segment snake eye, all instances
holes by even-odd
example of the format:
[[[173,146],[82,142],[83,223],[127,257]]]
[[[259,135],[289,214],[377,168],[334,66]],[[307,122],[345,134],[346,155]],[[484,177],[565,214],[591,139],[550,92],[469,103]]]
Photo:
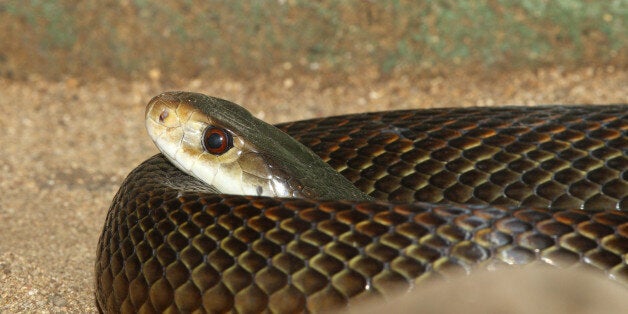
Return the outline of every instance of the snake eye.
[[[205,129],[203,136],[203,146],[206,151],[214,155],[220,155],[228,151],[233,145],[233,139],[231,133],[224,129],[219,128],[214,126],[210,126]]]

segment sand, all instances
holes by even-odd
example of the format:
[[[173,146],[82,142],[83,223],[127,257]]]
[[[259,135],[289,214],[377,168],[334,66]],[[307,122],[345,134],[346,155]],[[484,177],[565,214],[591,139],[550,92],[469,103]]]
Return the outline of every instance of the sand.
[[[294,77],[277,80],[230,81],[226,80],[203,82],[196,80],[178,85],[147,80],[143,82],[124,82],[113,79],[91,82],[69,79],[59,82],[44,81],[36,77],[20,82],[0,79],[0,148],[0,223],[0,313],[60,313],[95,312],[93,293],[93,269],[96,246],[109,203],[126,174],[143,160],[157,152],[145,133],[143,122],[144,107],[150,98],[162,91],[178,89],[202,92],[234,101],[248,107],[253,114],[270,122],[286,121],[344,113],[409,108],[518,104],[565,103],[615,103],[628,101],[628,71],[610,67],[601,69],[588,68],[567,72],[555,68],[537,71],[522,71],[479,80],[465,75],[416,80],[406,77],[384,80],[329,82],[324,79]],[[611,283],[610,289],[621,289]]]

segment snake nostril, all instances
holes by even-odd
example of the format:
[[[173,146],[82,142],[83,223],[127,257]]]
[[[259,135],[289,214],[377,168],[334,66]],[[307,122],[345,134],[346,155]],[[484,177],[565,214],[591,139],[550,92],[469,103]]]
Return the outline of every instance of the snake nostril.
[[[164,121],[169,115],[169,113],[167,109],[164,109],[159,116],[159,120],[160,122],[164,122]]]

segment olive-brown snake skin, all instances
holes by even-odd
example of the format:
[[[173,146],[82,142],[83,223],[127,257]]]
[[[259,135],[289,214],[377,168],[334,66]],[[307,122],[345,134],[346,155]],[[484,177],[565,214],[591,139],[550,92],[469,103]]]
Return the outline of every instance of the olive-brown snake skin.
[[[422,284],[428,279],[480,268],[492,268],[514,264],[543,263],[564,267],[579,265],[598,270],[621,283],[628,283],[628,105],[569,106],[438,109],[382,112],[341,116],[280,124],[280,128],[307,146],[364,191],[380,200],[376,202],[325,201],[211,194],[198,191],[203,184],[175,168],[161,155],[153,156],[130,173],[113,200],[98,246],[96,265],[96,297],[99,310],[110,313],[123,312],[316,312],[353,304],[369,296],[387,296],[394,291]]]

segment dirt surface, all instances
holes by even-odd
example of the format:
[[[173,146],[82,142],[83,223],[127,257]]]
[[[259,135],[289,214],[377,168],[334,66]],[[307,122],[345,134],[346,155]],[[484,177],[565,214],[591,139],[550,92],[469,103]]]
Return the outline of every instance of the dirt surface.
[[[286,121],[344,113],[411,108],[520,104],[530,105],[546,103],[628,103],[628,71],[611,68],[597,69],[585,68],[566,73],[556,69],[513,73],[479,79],[465,74],[417,81],[404,77],[384,81],[366,80],[331,81],[325,78],[288,78],[277,80],[190,82],[178,86],[157,83],[158,76],[144,82],[122,82],[111,79],[85,84],[73,79],[60,82],[43,81],[35,78],[27,82],[0,80],[0,116],[2,153],[0,157],[0,222],[0,313],[25,312],[29,313],[94,312],[93,285],[93,269],[96,245],[109,204],[118,187],[128,172],[146,158],[157,152],[145,133],[143,122],[144,107],[150,98],[162,91],[180,89],[200,92],[228,99],[245,106],[255,115],[270,122]],[[609,289],[618,289],[614,284]]]

